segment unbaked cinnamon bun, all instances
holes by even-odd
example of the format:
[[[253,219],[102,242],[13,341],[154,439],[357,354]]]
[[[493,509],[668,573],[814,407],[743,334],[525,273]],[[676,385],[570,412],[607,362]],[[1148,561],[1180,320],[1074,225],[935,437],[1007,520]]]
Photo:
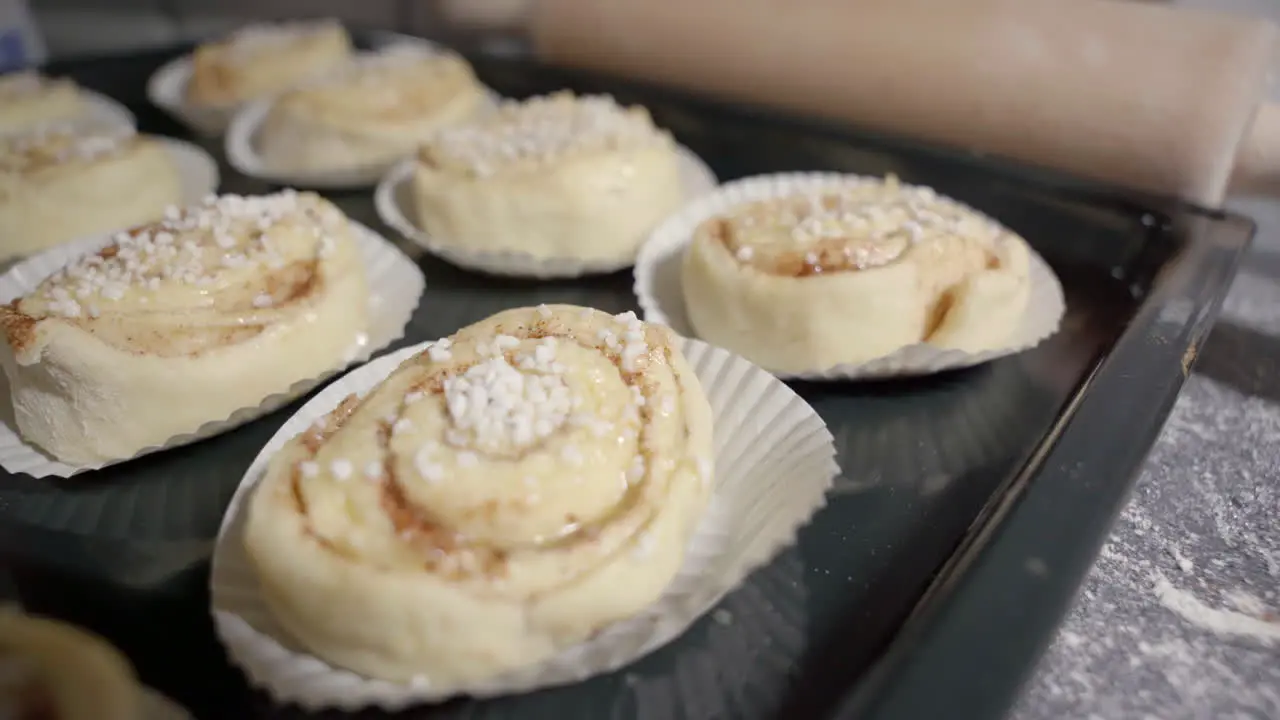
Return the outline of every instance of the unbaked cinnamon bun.
[[[142,720],[141,690],[129,662],[114,648],[97,636],[58,621],[27,615],[15,609],[0,609],[0,718],[7,720]]]
[[[316,76],[347,62],[353,54],[351,39],[342,25],[335,20],[250,24],[216,42],[204,44],[197,48],[192,59],[192,73],[186,89],[187,100],[194,106],[205,108],[230,109],[249,101],[276,93],[310,77]]]
[[[137,134],[130,128],[78,129],[69,125],[51,125],[29,132],[0,138],[0,260],[21,256],[78,238],[108,232],[159,219],[167,207],[181,202],[182,181],[169,153],[159,140]]]
[[[440,132],[421,147],[412,185],[420,227],[439,244],[471,252],[519,252],[544,260],[565,258],[627,266],[650,229],[684,202],[677,147],[670,134],[656,128],[645,108],[622,108],[608,96],[576,97],[566,92],[503,105],[495,114],[477,122]]]
[[[875,359],[917,342],[972,352],[1002,348],[1019,328],[1029,297],[1029,250],[1022,238],[984,216],[929,189],[901,184],[892,176],[885,180],[865,179],[824,190],[745,203],[698,226],[684,257],[682,285],[689,319],[698,336],[776,372],[804,372]]]
[[[9,382],[18,428],[24,438],[65,463],[84,464],[121,459],[212,422],[339,366],[366,328],[367,294],[364,268],[351,225],[338,209],[315,194],[286,191],[269,196],[221,196],[185,209],[171,208],[161,221],[118,233],[100,250],[84,255],[43,281],[35,291],[0,308],[4,338],[0,358]]]
[[[82,116],[88,111],[88,107],[76,84],[70,80],[49,78],[34,72],[17,72],[0,75],[0,134],[25,131],[47,123],[72,121]]]
[[[434,689],[463,688],[545,659],[655,602],[682,564],[685,547],[710,497],[712,445],[711,408],[669,329],[572,305],[504,311],[434,344],[407,361],[363,397],[350,397],[309,430],[294,438],[273,458],[249,505],[244,541],[267,604],[283,628],[310,652],[330,663],[374,678],[396,681],[424,678]]]
[[[320,80],[286,92],[273,101],[254,142],[265,164],[276,172],[323,172],[383,169],[412,154],[422,142],[441,129],[468,120],[487,103],[486,89],[477,81],[467,61],[452,53],[428,53],[415,49],[393,49],[359,58]]]

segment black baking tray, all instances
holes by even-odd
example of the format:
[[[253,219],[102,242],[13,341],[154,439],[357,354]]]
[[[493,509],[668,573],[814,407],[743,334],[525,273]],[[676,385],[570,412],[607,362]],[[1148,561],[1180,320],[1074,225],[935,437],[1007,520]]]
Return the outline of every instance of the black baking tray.
[[[826,420],[836,440],[842,473],[829,503],[800,534],[798,541],[676,641],[625,669],[572,686],[484,702],[460,701],[401,712],[404,718],[995,718],[1006,712],[1059,622],[1123,502],[1204,340],[1255,227],[1249,220],[983,158],[744,108],[605,77],[551,69],[526,58],[471,54],[480,78],[503,95],[519,97],[561,89],[611,92],[623,101],[640,103],[725,179],[773,171],[893,172],[974,205],[1018,231],[1048,260],[1063,282],[1068,310],[1059,333],[1032,351],[967,370],[896,382],[792,383]],[[207,587],[210,552],[221,514],[245,468],[299,403],[214,439],[64,481],[0,474],[0,553],[26,606],[86,625],[107,636],[130,654],[145,682],[183,702],[202,720],[309,717],[298,709],[276,707],[230,666],[212,634]],[[524,282],[465,272],[406,246],[427,273],[427,294],[400,346],[442,336],[501,309],[545,302],[578,303],[617,312],[636,308],[629,272],[574,281]],[[189,138],[186,129],[146,102],[144,86],[153,70],[188,48],[63,63],[47,68],[120,100],[135,112],[143,131]],[[329,195],[353,217],[394,237],[375,217],[369,191]],[[271,187],[238,175],[222,163],[223,192],[261,192]],[[201,141],[220,158],[218,143]]]

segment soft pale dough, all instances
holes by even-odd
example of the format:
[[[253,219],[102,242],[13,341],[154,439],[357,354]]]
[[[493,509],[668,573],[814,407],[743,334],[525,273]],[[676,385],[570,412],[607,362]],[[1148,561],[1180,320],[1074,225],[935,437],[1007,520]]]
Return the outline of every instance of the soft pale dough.
[[[276,171],[295,172],[349,171],[386,168],[413,154],[421,143],[442,128],[470,119],[488,100],[466,60],[452,53],[429,54],[420,51],[398,50],[360,58],[344,69],[318,82],[286,92],[275,100],[254,141],[265,163]]]
[[[1029,299],[1029,251],[1022,238],[981,215],[926,188],[902,185],[892,176],[885,181],[870,179],[811,195],[799,195],[748,203],[699,225],[684,257],[682,286],[689,318],[698,336],[778,373],[811,371],[875,359],[917,342],[974,352],[1003,347],[1019,327]]]
[[[14,608],[0,609],[0,717],[21,720],[32,718],[64,720],[141,720],[141,691],[131,666],[117,650],[100,638],[61,622],[27,615]]]
[[[284,90],[308,78],[332,69],[348,61],[354,52],[350,36],[336,19],[272,24],[254,24],[241,29],[222,40],[198,47],[193,55],[191,76],[186,90],[187,100],[195,106],[226,109]]]
[[[0,140],[0,260],[21,256],[81,237],[108,232],[159,219],[167,206],[180,202],[182,195],[181,179],[164,144],[151,138],[135,135],[128,129],[76,130],[70,127],[53,127]]]
[[[71,80],[47,78],[31,71],[0,75],[0,134],[26,131],[47,123],[70,121],[83,116],[88,108],[77,86]]]
[[[681,205],[683,197],[675,142],[668,134],[655,128],[647,112],[641,107],[621,108],[607,95],[576,98],[567,92],[504,105],[495,115],[474,124],[442,132],[422,147],[414,180],[416,207],[421,227],[438,242],[473,251],[514,251],[540,258],[569,258],[625,264],[633,259],[643,239],[656,224]]]
[[[274,458],[251,499],[244,540],[268,604],[281,625],[307,649],[330,663],[376,678],[402,682],[421,676],[441,691],[456,690],[538,662],[657,601],[682,563],[685,546],[709,499],[712,450],[711,409],[669,329],[590,309],[555,306],[506,311],[465,329],[407,361],[362,399],[351,397],[323,421],[288,443]]]
[[[18,427],[24,438],[64,462],[82,464],[125,458],[244,408],[340,365],[366,327],[367,299],[365,272],[350,224],[337,208],[315,195],[286,192],[262,197],[222,196],[182,211],[172,209],[163,221],[120,233],[102,251],[84,256],[44,281],[33,293],[0,308],[5,340],[0,356],[9,383]]]

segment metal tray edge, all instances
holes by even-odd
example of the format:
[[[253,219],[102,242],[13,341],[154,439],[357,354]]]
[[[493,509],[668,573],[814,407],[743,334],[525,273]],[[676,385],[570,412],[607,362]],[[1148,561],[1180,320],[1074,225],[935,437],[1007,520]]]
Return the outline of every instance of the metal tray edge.
[[[1002,718],[1010,709],[1069,609],[1139,478],[1141,470],[1218,315],[1245,252],[1256,231],[1256,224],[1246,217],[1197,209],[1195,236],[1169,273],[1159,280],[1124,334],[1080,388],[1066,412],[983,523],[976,525],[946,567],[942,569],[873,669],[847,693],[833,715],[841,720],[950,717],[958,707],[966,708],[966,718]],[[1115,412],[1114,397],[1126,397],[1124,412]],[[1205,226],[1210,215],[1230,225]]]

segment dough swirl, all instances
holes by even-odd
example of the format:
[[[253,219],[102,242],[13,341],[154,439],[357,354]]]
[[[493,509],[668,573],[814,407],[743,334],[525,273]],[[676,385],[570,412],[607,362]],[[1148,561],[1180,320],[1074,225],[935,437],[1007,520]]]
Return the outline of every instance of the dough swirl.
[[[629,264],[649,231],[684,201],[676,143],[668,133],[655,127],[647,110],[637,106],[622,108],[609,96],[578,96],[564,92],[503,104],[496,113],[475,122],[441,131],[420,149],[413,179],[414,201],[420,227],[440,243],[470,252],[516,252],[542,259],[576,259],[598,263]]]
[[[24,437],[66,463],[88,463],[123,458],[214,421],[339,365],[366,328],[367,298],[364,269],[350,223],[337,208],[314,194],[286,191],[274,195],[210,197],[205,203],[182,210],[170,208],[164,220],[119,233],[100,251],[83,256],[43,281],[32,293],[0,308],[5,341],[0,354],[10,385],[18,427]]]
[[[463,58],[451,53],[428,53],[416,48],[393,48],[378,54],[362,57],[312,83],[291,90],[275,98],[255,140],[266,163],[277,171],[300,172],[345,171],[384,168],[414,153],[418,146],[441,129],[469,119],[487,102],[486,93]]]
[[[884,181],[865,179],[818,192],[803,192],[745,203],[700,224],[684,257],[682,285],[690,321],[701,338],[734,351],[770,370],[785,372],[813,371],[875,359],[917,342],[972,352],[1002,348],[1019,326],[1029,298],[1029,250],[1022,238],[983,216],[924,187],[906,186],[891,176]]]
[[[697,378],[680,354],[669,329],[589,309],[557,306],[508,310],[437,343],[405,363],[363,398],[350,397],[322,421],[288,443],[272,461],[249,506],[245,543],[269,606],[284,628],[319,658],[374,678],[403,681],[422,676],[436,688],[461,688],[538,662],[615,622],[638,613],[659,597],[683,561],[684,548],[709,499],[712,455],[711,413]]]

